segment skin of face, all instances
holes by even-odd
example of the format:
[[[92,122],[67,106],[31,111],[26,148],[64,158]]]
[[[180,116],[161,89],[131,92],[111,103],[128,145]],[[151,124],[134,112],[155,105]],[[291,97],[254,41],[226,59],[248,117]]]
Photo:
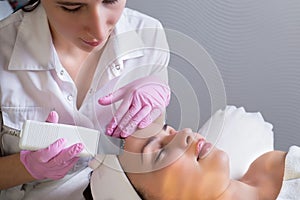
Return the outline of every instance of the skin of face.
[[[226,153],[216,148],[212,147],[208,154],[204,158],[198,159],[198,150],[199,141],[204,139],[200,134],[192,132],[191,128],[178,131],[169,126],[162,129],[162,125],[155,125],[147,128],[140,133],[136,133],[126,139],[125,148],[125,153],[118,157],[123,168],[131,182],[135,187],[144,191],[149,194],[154,194],[162,199],[199,199],[217,199],[226,189],[230,183],[229,170],[229,159]]]
[[[90,52],[96,48],[102,48],[105,44],[113,30],[121,15],[127,0],[57,0],[41,0],[41,3],[44,8],[47,15],[51,31],[54,44],[57,48],[72,48],[76,47],[86,52]]]

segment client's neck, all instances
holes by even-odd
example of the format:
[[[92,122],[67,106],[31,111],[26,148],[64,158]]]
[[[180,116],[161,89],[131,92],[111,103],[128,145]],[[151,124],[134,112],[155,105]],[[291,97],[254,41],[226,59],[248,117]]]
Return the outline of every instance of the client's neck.
[[[233,200],[231,199],[238,200],[259,200],[259,193],[256,187],[246,184],[240,181],[232,180],[231,181],[229,185],[226,189],[216,200]]]

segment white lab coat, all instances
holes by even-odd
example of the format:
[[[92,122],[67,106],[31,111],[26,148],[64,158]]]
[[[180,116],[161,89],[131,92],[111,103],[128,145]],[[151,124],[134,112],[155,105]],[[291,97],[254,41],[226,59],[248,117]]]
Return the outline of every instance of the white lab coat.
[[[156,74],[167,81],[167,67],[169,60],[168,46],[163,28],[159,21],[133,10],[125,8],[123,13],[112,34],[98,63],[94,77],[87,77],[93,79],[89,90],[80,108],[76,108],[77,88],[60,61],[53,45],[44,9],[40,6],[30,13],[19,11],[0,22],[0,86],[1,116],[0,120],[1,130],[1,156],[12,154],[20,151],[18,144],[18,131],[26,119],[44,121],[51,110],[56,110],[60,117],[60,123],[72,124],[94,128],[104,132],[106,125],[112,117],[113,108],[109,106],[100,106],[97,102],[98,98],[108,94],[127,83],[135,79],[152,74]],[[26,190],[28,199],[69,199],[76,199],[68,189],[61,189],[64,184],[67,188],[80,189],[88,180],[89,169],[85,169],[85,174],[76,172],[60,181],[27,185],[22,188],[31,188]],[[9,195],[21,195],[19,199],[24,195],[20,193],[20,188],[14,188],[12,193],[3,191],[0,194],[9,200]],[[72,181],[79,173],[81,181]],[[60,192],[52,192],[57,188]],[[79,200],[83,197],[77,195]],[[28,192],[33,188],[39,188]],[[49,185],[53,186],[52,190]],[[18,199],[14,196],[13,199]]]

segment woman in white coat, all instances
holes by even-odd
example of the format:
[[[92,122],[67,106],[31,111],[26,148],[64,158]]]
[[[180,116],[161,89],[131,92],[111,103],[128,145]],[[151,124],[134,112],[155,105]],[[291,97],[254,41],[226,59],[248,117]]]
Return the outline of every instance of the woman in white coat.
[[[82,126],[97,129],[115,137],[128,137],[137,127],[142,128],[151,123],[165,108],[168,103],[170,94],[168,88],[165,84],[158,84],[146,94],[141,91],[140,95],[154,94],[155,100],[148,96],[149,102],[140,102],[140,98],[132,98],[136,93],[123,92],[116,100],[111,94],[106,102],[99,100],[104,104],[109,104],[124,98],[122,109],[115,111],[109,106],[100,105],[96,102],[102,97],[139,78],[151,75],[150,82],[154,82],[158,79],[167,84],[167,67],[169,60],[168,46],[163,28],[160,22],[150,17],[133,10],[125,8],[126,0],[104,0],[100,1],[90,0],[65,0],[61,1],[31,0],[26,6],[0,22],[0,99],[1,103],[0,114],[1,138],[0,177],[0,188],[2,194],[6,189],[21,191],[18,198],[22,198],[33,188],[40,187],[36,180],[60,179],[73,172],[86,167],[86,161],[78,162],[77,156],[83,148],[81,143],[76,144],[68,148],[64,148],[64,141],[59,140],[48,148],[37,152],[21,151],[18,146],[19,132],[25,120],[49,121]],[[59,188],[57,181],[54,188]],[[6,195],[8,200],[9,194],[6,190]],[[43,199],[51,197],[43,195]],[[70,195],[70,190],[64,192]],[[141,83],[137,81],[134,85]]]

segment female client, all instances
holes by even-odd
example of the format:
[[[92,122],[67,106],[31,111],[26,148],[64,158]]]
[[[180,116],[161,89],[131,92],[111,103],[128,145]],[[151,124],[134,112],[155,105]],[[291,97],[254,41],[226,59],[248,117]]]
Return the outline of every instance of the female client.
[[[295,182],[300,173],[300,168],[292,164],[296,160],[300,161],[300,149],[295,146],[291,147],[288,153],[280,151],[273,151],[263,154],[254,161],[242,178],[238,180],[234,180],[230,178],[229,167],[230,160],[227,153],[215,147],[204,139],[200,134],[194,132],[190,129],[185,129],[178,131],[169,126],[162,126],[162,123],[154,123],[153,125],[126,138],[124,153],[118,158],[111,156],[96,159],[91,163],[91,167],[95,169],[91,177],[91,191],[93,199],[106,199],[107,197],[115,199],[139,199],[154,200],[158,199],[165,200],[230,200],[234,199],[239,200],[248,200],[264,199],[268,200],[283,199],[300,199],[299,182]],[[120,188],[122,198],[116,194],[109,194],[110,185],[106,185],[107,192],[99,191],[100,185],[108,183],[110,179],[115,188]]]

